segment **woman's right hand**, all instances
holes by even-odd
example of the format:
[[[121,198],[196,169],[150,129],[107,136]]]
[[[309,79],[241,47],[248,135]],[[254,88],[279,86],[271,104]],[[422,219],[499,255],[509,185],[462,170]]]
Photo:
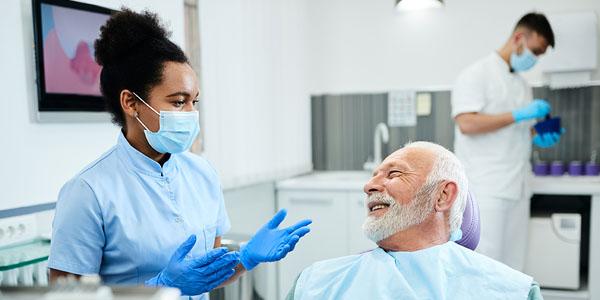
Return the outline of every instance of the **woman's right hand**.
[[[235,272],[234,268],[240,261],[239,252],[227,252],[226,248],[217,248],[212,250],[201,257],[190,259],[185,259],[186,256],[193,247],[196,241],[196,235],[191,235],[185,242],[181,244],[172,256],[166,268],[161,271],[158,275],[144,282],[148,286],[166,286],[179,288],[183,295],[197,295],[208,292],[217,287],[231,277]]]

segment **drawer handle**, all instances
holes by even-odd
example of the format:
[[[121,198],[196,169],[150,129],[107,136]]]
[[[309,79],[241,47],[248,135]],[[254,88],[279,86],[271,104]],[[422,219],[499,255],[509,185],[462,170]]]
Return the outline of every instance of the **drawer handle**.
[[[292,204],[317,205],[325,205],[323,206],[331,205],[333,201],[331,200],[333,199],[313,198],[291,198],[290,201]]]

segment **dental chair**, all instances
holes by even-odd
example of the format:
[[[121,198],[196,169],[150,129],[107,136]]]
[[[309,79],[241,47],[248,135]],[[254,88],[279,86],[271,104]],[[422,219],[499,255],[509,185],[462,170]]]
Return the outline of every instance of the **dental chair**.
[[[462,238],[455,242],[460,245],[472,250],[475,250],[479,242],[480,238],[480,221],[479,208],[474,198],[469,191],[467,198],[467,203],[463,215],[463,219],[461,227],[462,234]]]

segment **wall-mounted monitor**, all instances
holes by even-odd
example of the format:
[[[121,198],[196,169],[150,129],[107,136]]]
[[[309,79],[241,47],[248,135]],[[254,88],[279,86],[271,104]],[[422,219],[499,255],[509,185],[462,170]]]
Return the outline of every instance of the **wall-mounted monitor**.
[[[104,7],[65,0],[32,0],[35,42],[37,85],[37,101],[38,121],[76,121],[109,120],[108,113],[102,113],[105,109],[99,86],[101,68],[94,60],[94,41],[98,38],[100,28],[107,20],[114,11]]]

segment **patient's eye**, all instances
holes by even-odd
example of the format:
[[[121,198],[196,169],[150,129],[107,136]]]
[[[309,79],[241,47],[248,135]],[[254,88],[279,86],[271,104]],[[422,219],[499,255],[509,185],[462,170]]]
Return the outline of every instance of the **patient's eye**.
[[[401,171],[397,170],[391,170],[390,172],[389,170],[388,177],[389,177],[398,176],[396,175],[401,175],[402,173]]]

